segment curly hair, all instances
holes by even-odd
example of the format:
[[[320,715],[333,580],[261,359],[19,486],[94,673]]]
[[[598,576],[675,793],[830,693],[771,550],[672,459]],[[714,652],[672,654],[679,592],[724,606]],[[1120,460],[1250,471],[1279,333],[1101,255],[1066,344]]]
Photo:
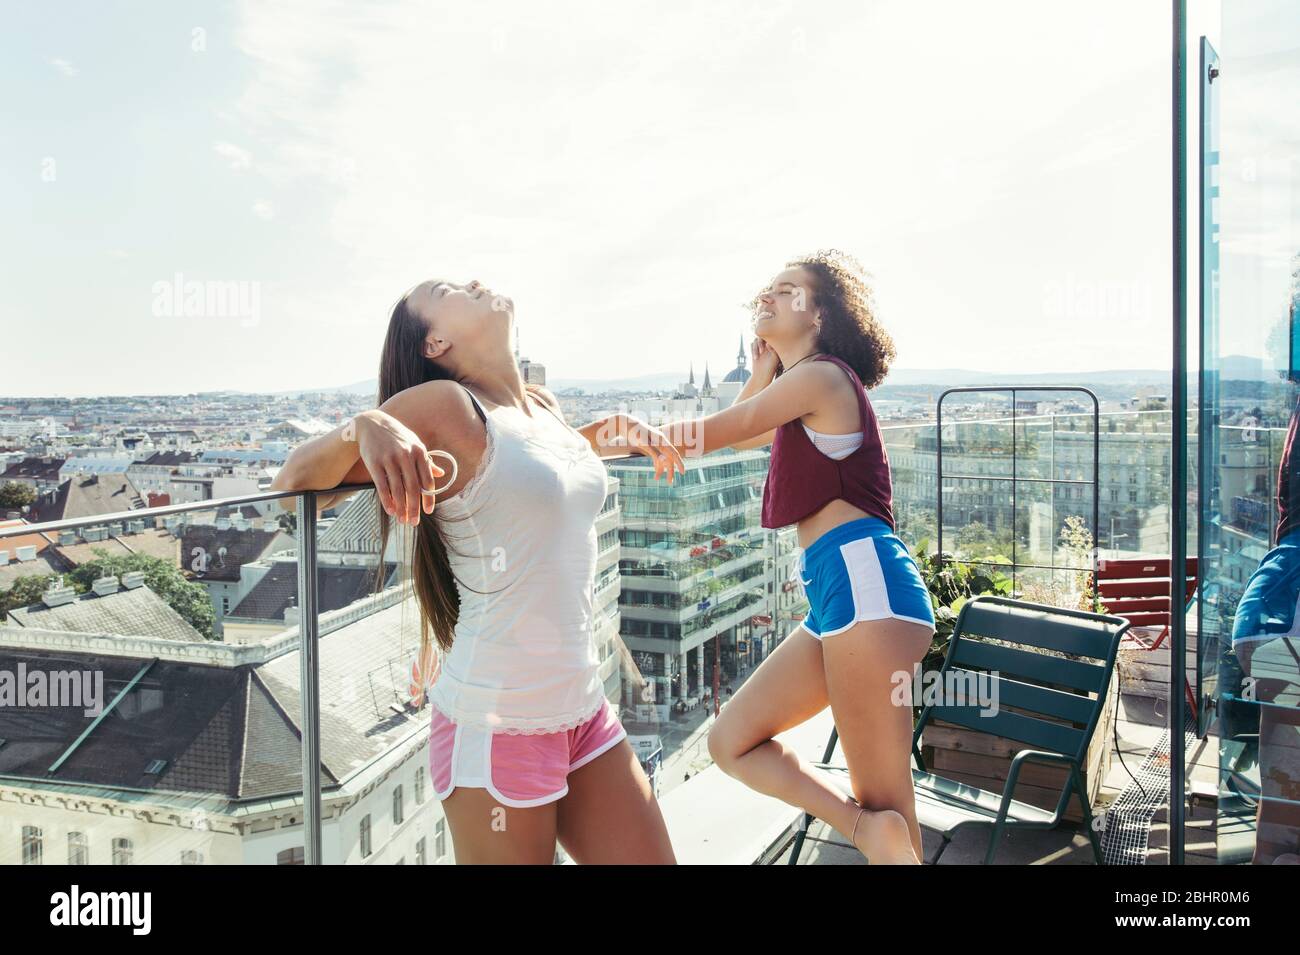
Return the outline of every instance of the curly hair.
[[[843,360],[856,372],[866,389],[872,389],[883,381],[896,354],[894,341],[876,318],[872,290],[864,270],[856,258],[840,250],[826,249],[786,262],[786,267],[803,267],[812,277],[813,306],[820,309],[822,322],[816,345],[819,350]],[[759,303],[757,295],[750,305],[756,308]],[[785,370],[778,365],[778,374]]]

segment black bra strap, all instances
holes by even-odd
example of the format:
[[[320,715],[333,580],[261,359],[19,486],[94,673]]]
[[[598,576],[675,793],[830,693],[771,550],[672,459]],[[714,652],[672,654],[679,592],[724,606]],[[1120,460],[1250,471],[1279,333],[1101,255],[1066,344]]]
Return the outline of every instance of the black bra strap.
[[[535,392],[526,389],[526,394],[531,395],[538,405],[539,404],[566,427],[570,427],[550,405]]]
[[[472,391],[463,385],[461,385],[470,397],[476,411],[481,419],[486,423],[487,419],[486,414],[479,401]]]

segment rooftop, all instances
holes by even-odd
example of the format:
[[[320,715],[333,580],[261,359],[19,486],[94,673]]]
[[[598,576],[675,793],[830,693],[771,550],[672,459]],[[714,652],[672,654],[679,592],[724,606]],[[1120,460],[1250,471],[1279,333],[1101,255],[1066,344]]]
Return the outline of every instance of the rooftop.
[[[125,636],[136,635],[185,643],[202,641],[202,637],[165,601],[145,585],[101,595],[91,592],[79,596],[70,602],[51,607],[41,604],[10,610],[7,623],[11,626],[42,630]]]

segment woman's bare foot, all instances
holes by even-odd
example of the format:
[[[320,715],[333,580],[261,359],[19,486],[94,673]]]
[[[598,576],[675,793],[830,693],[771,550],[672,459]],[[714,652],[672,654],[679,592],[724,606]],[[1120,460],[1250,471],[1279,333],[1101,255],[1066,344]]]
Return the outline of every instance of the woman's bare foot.
[[[892,865],[921,865],[912,845],[910,832],[905,818],[896,811],[887,809],[876,811],[867,809],[860,812],[852,838],[854,844],[868,860],[869,864]]]

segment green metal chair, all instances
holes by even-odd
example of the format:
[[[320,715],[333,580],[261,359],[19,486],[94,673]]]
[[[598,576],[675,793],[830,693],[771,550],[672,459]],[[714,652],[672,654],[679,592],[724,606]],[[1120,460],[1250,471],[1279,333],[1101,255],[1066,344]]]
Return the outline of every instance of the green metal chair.
[[[942,843],[928,864],[935,864],[957,832],[968,825],[991,828],[984,864],[991,864],[1004,831],[1012,828],[1047,830],[1060,827],[1070,797],[1077,796],[1097,864],[1103,861],[1101,842],[1093,826],[1082,774],[1090,742],[1103,712],[1120,642],[1130,623],[1121,617],[1066,609],[985,594],[967,601],[960,611],[935,691],[939,700],[925,705],[913,732],[912,749],[916,764],[913,773],[918,823],[942,834]],[[918,745],[926,724],[933,718],[1030,745],[1013,756],[1004,790],[998,794],[928,772]],[[1054,812],[1012,798],[1021,768],[1029,760],[1070,767]],[[975,685],[976,673],[990,691],[995,707],[987,707],[978,695],[966,700],[966,689]],[[793,845],[789,864],[796,864],[813,817],[806,814]],[[833,729],[820,768],[844,773],[845,767],[830,765],[839,736]],[[1053,655],[1048,649],[1089,659],[1079,660]]]

